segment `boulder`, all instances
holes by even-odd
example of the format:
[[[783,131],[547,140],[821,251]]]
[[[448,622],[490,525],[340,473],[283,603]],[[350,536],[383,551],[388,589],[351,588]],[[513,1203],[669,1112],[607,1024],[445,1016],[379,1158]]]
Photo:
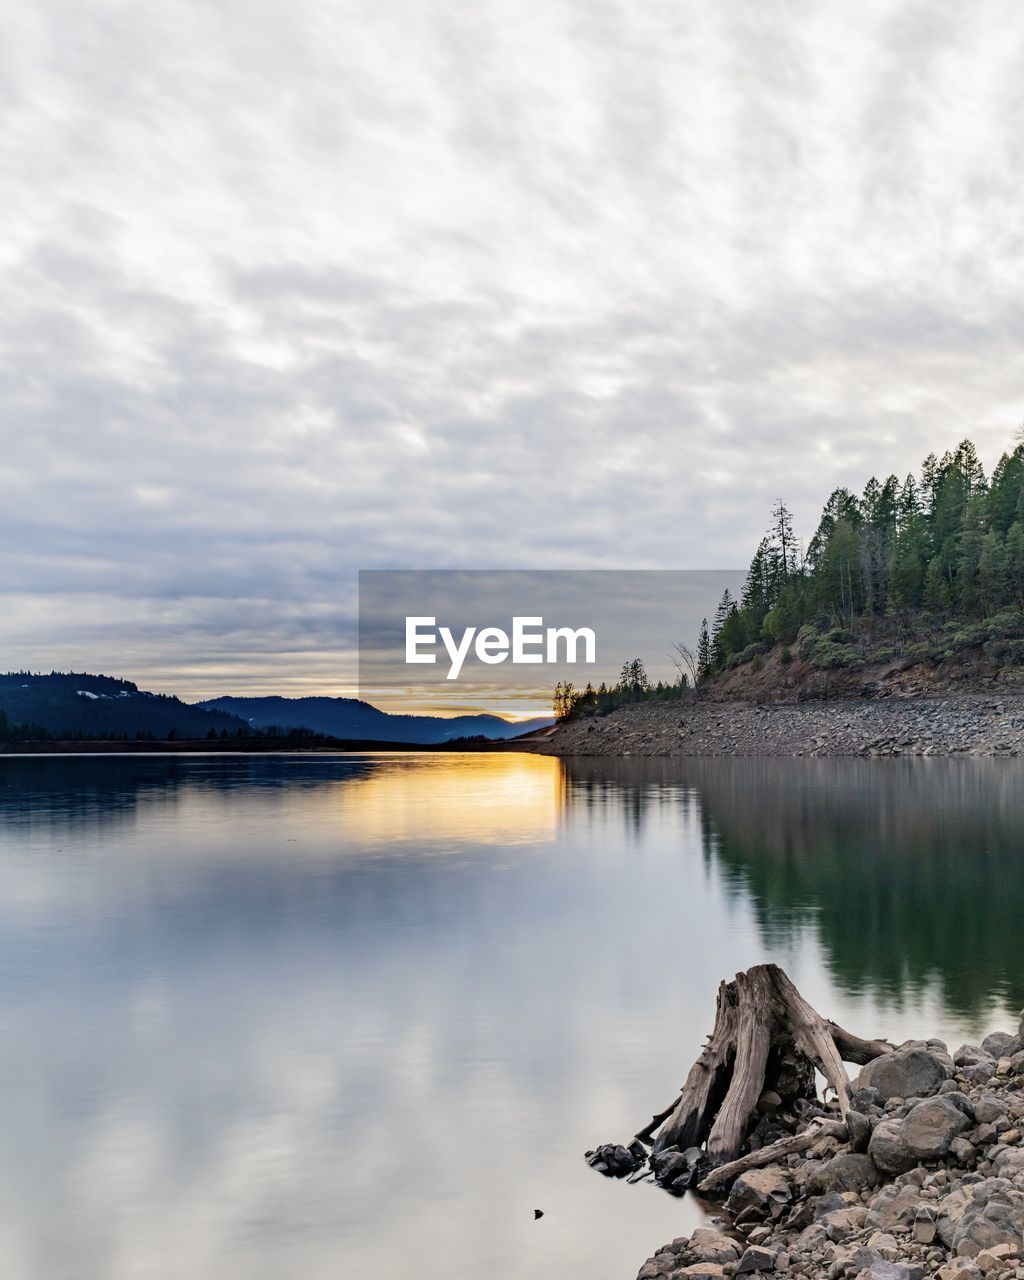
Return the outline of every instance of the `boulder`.
[[[918,1103],[903,1120],[901,1135],[904,1146],[915,1160],[937,1160],[948,1154],[952,1140],[970,1126],[971,1122],[961,1109],[952,1102],[947,1095],[939,1095]]]
[[[981,1065],[990,1066],[993,1072],[996,1058],[981,1047],[968,1044],[962,1044],[953,1055],[954,1064],[958,1067],[971,1067]]]
[[[868,1208],[865,1225],[869,1229],[887,1231],[901,1224],[912,1224],[922,1203],[919,1187],[909,1184],[890,1184],[881,1189]]]
[[[737,1265],[735,1274],[746,1274],[756,1272],[770,1272],[775,1270],[776,1255],[773,1251],[759,1246],[751,1246],[746,1249]]]
[[[851,1152],[841,1152],[821,1166],[808,1181],[806,1189],[809,1195],[820,1195],[830,1192],[859,1191],[865,1188],[878,1186],[882,1180],[878,1169],[869,1155]]]
[[[992,1164],[996,1176],[1007,1179],[1012,1179],[1019,1175],[1024,1173],[1024,1148],[1009,1146],[1000,1146],[992,1155]]]
[[[863,1066],[856,1083],[857,1089],[874,1088],[884,1099],[915,1097],[926,1098],[936,1094],[949,1073],[945,1064],[935,1052],[922,1048],[911,1048],[882,1055]]]
[[[777,1204],[787,1203],[792,1197],[791,1183],[787,1174],[780,1166],[772,1165],[764,1168],[748,1170],[735,1180],[726,1203],[726,1209],[735,1216],[751,1207],[766,1213]]]
[[[1019,1248],[1024,1234],[1024,1193],[1010,1187],[995,1190],[984,1198],[975,1198],[965,1210],[953,1235],[953,1250],[961,1255],[975,1257],[982,1251],[1006,1242]]]
[[[888,1119],[879,1122],[873,1130],[868,1148],[868,1155],[878,1169],[885,1173],[893,1175],[899,1174],[911,1168],[915,1161],[904,1140],[902,1121],[895,1119]]]
[[[997,1031],[989,1034],[982,1042],[982,1050],[996,1060],[1014,1053],[1018,1047],[1017,1037],[1008,1032]]]
[[[974,1103],[975,1118],[978,1123],[993,1123],[1007,1115],[1007,1104],[997,1095],[990,1092],[985,1092]]]
[[[863,1206],[856,1206],[832,1211],[820,1218],[819,1223],[826,1233],[829,1241],[836,1242],[841,1242],[851,1235],[861,1230],[865,1223],[867,1215],[867,1209]]]
[[[689,1242],[689,1250],[699,1261],[719,1263],[735,1262],[740,1255],[740,1246],[735,1240],[712,1228],[700,1228],[695,1230]]]

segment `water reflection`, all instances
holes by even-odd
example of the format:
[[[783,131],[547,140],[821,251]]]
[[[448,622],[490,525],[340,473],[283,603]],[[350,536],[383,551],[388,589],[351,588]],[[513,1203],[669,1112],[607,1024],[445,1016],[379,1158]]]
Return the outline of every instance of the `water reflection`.
[[[720,977],[765,958],[782,962],[817,1005],[864,1033],[966,1032],[970,1020],[1017,996],[1021,807],[1013,762],[613,762],[419,754],[371,757],[112,757],[0,760],[0,1088],[4,1142],[0,1150],[0,1273],[35,1280],[324,1278],[360,1274],[442,1280],[557,1273],[570,1279],[632,1274],[651,1248],[697,1220],[693,1204],[593,1177],[579,1156],[593,1142],[627,1134],[674,1090],[709,1026]]]
[[[634,829],[668,801],[684,805],[699,796],[705,858],[725,874],[733,892],[750,899],[766,947],[791,948],[809,926],[818,935],[834,980],[849,994],[872,989],[898,1003],[936,984],[947,1011],[969,1021],[988,1011],[994,999],[1018,1008],[1024,1003],[1024,932],[1018,927],[1024,908],[1024,768],[1014,760],[936,760],[892,761],[763,759],[751,760],[568,762],[566,804],[587,809],[614,796]]]

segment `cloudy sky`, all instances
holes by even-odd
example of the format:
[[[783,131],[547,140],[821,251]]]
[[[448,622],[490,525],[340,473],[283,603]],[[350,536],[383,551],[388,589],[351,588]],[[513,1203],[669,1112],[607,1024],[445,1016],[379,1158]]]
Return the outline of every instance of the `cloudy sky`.
[[[0,366],[3,375],[1,667],[102,669],[192,697],[223,692],[344,692],[355,679],[352,620],[358,567],[726,567],[746,564],[776,497],[785,495],[805,536],[831,487],[910,468],[970,433],[990,467],[1023,419],[1024,10],[1015,1],[697,4],[694,0],[294,0],[102,2],[8,0],[0,56]]]

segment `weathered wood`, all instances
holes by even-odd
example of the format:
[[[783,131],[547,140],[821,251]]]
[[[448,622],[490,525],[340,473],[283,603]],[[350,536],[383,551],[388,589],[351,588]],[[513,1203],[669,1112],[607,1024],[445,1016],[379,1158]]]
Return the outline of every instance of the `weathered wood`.
[[[835,1137],[843,1140],[849,1135],[846,1124],[839,1121],[815,1121],[805,1132],[784,1138],[712,1170],[698,1185],[697,1189],[702,1192],[708,1192],[738,1177],[749,1169],[767,1166],[790,1155],[809,1149],[824,1137]]]
[[[847,1031],[831,1020],[826,1020],[826,1024],[843,1061],[859,1065],[863,1065],[884,1054],[892,1051],[893,1045],[883,1040],[864,1040]]]
[[[672,1114],[679,1102],[678,1096],[667,1108],[653,1116],[649,1124],[634,1135],[634,1140],[649,1146],[655,1130]]]
[[[757,965],[719,987],[714,1028],[702,1052],[690,1070],[678,1101],[653,1141],[655,1153],[673,1145],[682,1149],[705,1144],[709,1159],[717,1165],[734,1162],[741,1152],[758,1100],[766,1086],[766,1074],[773,1051],[784,1053],[793,1050],[819,1070],[836,1094],[841,1116],[849,1110],[849,1082],[843,1062],[867,1062],[891,1049],[885,1042],[861,1040],[822,1018],[803,998],[785,973],[777,965]]]

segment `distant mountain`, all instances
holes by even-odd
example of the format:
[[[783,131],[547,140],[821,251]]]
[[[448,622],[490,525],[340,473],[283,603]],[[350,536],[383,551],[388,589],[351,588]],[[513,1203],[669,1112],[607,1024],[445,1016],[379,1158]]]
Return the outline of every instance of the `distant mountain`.
[[[70,673],[39,674],[9,673],[0,675],[0,711],[11,725],[35,725],[56,736],[96,738],[149,736],[164,740],[172,733],[179,738],[203,738],[212,730],[230,735],[249,729],[244,721],[228,713],[187,704],[175,697],[142,691],[131,681],[104,676]]]
[[[279,696],[253,697],[224,696],[199,703],[199,707],[229,713],[242,719],[255,729],[275,727],[303,729],[340,738],[425,744],[444,742],[456,738],[481,735],[492,739],[507,739],[552,724],[552,717],[513,722],[487,713],[449,718],[385,713],[362,700],[339,697],[306,697],[293,699]]]

